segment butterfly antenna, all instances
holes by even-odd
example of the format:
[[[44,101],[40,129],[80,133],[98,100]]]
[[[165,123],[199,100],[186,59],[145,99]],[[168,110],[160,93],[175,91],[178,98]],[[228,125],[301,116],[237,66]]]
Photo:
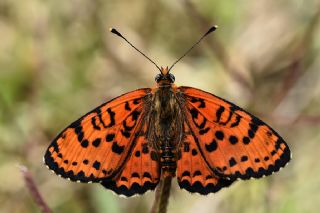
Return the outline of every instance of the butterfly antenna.
[[[152,60],[137,48],[130,42],[120,33],[115,29],[113,28],[108,29],[110,30],[110,32],[122,38],[123,39],[131,46],[137,51],[141,54],[146,58],[157,67],[157,68],[161,73],[161,70],[159,66]]]
[[[193,45],[178,59],[173,63],[169,69],[169,71],[173,68],[176,63],[178,62],[184,57],[196,46],[200,43],[203,38],[204,38],[212,32],[213,32],[219,27],[215,25],[211,27],[197,42]]]

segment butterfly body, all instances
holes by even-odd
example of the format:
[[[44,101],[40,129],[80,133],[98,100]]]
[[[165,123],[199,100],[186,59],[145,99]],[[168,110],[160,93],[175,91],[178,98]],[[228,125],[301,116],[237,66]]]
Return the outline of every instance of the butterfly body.
[[[173,84],[174,82],[173,78],[168,77],[164,74],[167,70],[163,69],[163,72],[157,82],[157,87],[154,92],[151,98],[151,104],[150,110],[146,109],[146,111],[150,111],[150,114],[145,117],[150,118],[148,123],[147,140],[156,150],[159,155],[160,161],[160,165],[162,172],[164,176],[175,176],[176,169],[177,165],[177,159],[179,152],[179,147],[183,139],[184,132],[183,129],[183,119],[184,119],[177,96],[177,87]]]
[[[228,187],[237,179],[259,178],[276,172],[290,160],[290,152],[289,148],[282,138],[269,126],[254,116],[237,106],[225,100],[214,95],[198,89],[189,87],[175,87],[174,82],[174,77],[167,68],[161,68],[160,73],[156,77],[157,87],[153,89],[148,88],[140,89],[127,93],[103,104],[80,118],[65,129],[53,140],[46,153],[44,159],[46,165],[57,174],[72,181],[89,182],[99,182],[105,187],[121,195],[130,196],[152,190],[157,186],[161,178],[177,176],[178,183],[181,188],[191,192],[206,194],[219,191],[222,187]]]

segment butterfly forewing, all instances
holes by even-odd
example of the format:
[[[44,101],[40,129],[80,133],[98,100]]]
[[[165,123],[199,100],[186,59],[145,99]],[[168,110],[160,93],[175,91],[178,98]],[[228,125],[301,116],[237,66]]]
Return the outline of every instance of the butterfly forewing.
[[[191,130],[191,134],[195,137],[195,142],[203,158],[212,171],[218,176],[233,179],[239,178],[246,179],[253,177],[257,178],[265,175],[269,175],[273,172],[277,171],[287,163],[290,159],[290,151],[287,145],[281,137],[269,126],[257,118],[235,105],[209,93],[194,88],[186,87],[180,87],[179,90],[184,94],[185,102],[185,112],[186,120]]]
[[[89,182],[95,182],[107,179],[113,179],[119,172],[129,158],[135,145],[136,133],[140,131],[143,121],[144,98],[150,93],[150,89],[140,89],[135,91],[125,94],[106,103],[93,110],[74,122],[57,136],[49,147],[45,155],[44,160],[48,167],[57,174],[74,181]]]

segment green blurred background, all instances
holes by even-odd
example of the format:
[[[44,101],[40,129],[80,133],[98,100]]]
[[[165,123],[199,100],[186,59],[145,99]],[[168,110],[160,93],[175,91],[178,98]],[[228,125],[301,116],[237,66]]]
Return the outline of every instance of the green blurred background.
[[[174,1],[166,0],[148,1],[72,0],[66,1],[44,0],[0,0],[0,212],[40,212],[24,183],[18,165],[22,164],[28,167],[43,197],[54,212],[147,212],[153,203],[154,191],[142,196],[128,199],[119,198],[98,184],[83,184],[71,183],[52,174],[42,163],[42,157],[51,140],[67,125],[99,104],[119,95],[137,88],[155,86],[154,78],[157,73],[155,67],[119,38],[109,33],[108,28],[114,26],[132,42],[161,66],[170,65],[213,24],[219,25],[219,29],[208,37],[173,69],[177,85],[193,86],[210,92],[236,103],[264,120],[272,126],[285,138],[293,152],[293,158],[290,164],[279,173],[259,180],[240,181],[216,194],[201,196],[180,190],[174,181],[168,212],[259,212],[282,212],[287,213],[320,212],[320,168],[319,163],[320,141],[320,54],[320,28],[319,23],[320,1],[282,0],[277,1],[259,0],[227,1],[209,0],[184,0]]]

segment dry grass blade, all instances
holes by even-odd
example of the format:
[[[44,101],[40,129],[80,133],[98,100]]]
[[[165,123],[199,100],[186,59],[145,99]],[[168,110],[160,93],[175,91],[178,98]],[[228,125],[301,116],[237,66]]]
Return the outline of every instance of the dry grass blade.
[[[21,165],[20,168],[20,170],[23,176],[26,186],[30,192],[37,205],[38,205],[41,210],[42,213],[52,213],[51,209],[48,206],[41,195],[35,183],[31,174],[25,166]]]

